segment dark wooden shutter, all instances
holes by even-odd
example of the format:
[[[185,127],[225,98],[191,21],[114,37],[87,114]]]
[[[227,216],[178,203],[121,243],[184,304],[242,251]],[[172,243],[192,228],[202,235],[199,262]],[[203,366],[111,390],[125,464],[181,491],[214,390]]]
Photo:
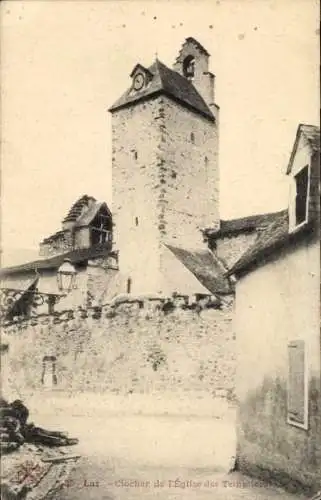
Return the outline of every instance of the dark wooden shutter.
[[[306,414],[305,416],[306,409],[305,405],[306,397],[305,348],[304,340],[296,340],[298,341],[293,341],[288,344],[288,358],[289,362],[288,385],[288,418],[291,422],[305,425],[306,421]]]
[[[296,198],[296,223],[299,224],[305,221],[307,216],[307,207],[308,185],[308,180],[309,170],[307,165],[295,176],[297,193]]]

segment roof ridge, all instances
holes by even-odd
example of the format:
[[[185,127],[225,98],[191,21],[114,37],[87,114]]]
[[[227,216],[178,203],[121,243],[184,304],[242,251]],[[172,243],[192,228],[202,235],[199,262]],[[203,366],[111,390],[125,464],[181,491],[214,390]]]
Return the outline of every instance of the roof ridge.
[[[238,221],[248,219],[254,218],[253,219],[266,216],[270,216],[278,214],[280,214],[280,215],[286,212],[287,212],[287,208],[284,209],[271,212],[264,212],[256,214],[251,214],[235,218],[227,219],[221,219],[221,223],[222,222]]]
[[[92,201],[97,202],[96,198],[92,196],[86,194],[81,196],[71,205],[71,206],[67,214],[64,218],[62,222],[65,222],[72,221],[76,220],[78,215],[80,215],[83,208],[86,204],[88,204],[89,200],[94,200]]]
[[[211,110],[208,105],[194,85],[178,72],[170,68],[163,62],[156,58],[152,65],[148,69],[153,75],[150,84],[135,94],[131,93],[132,87],[129,87],[122,95],[109,109],[110,112],[135,104],[144,100],[152,98],[158,95],[163,94],[191,110],[214,122],[215,118]]]

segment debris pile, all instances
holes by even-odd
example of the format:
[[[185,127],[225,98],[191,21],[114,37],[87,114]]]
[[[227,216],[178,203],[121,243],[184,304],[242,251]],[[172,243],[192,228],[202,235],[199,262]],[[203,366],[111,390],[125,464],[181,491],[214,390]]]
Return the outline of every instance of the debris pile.
[[[50,447],[74,445],[78,443],[78,439],[71,439],[65,433],[54,431],[50,431],[36,426],[32,423],[27,423],[29,412],[27,408],[21,400],[16,400],[10,403],[0,398],[0,444],[1,454],[6,454],[18,449],[23,443],[31,443]]]

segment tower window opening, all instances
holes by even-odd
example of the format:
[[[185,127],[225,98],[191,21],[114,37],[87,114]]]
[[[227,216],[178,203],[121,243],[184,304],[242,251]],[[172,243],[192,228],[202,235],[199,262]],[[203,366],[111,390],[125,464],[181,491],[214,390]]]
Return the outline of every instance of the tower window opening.
[[[138,155],[137,151],[134,151],[134,159],[137,160],[138,159]]]
[[[190,80],[191,80],[194,78],[195,74],[195,58],[192,56],[190,55],[186,57],[183,62],[183,75]]]
[[[127,293],[130,294],[131,292],[132,280],[133,279],[129,278],[127,280]]]
[[[135,226],[137,227],[139,225],[139,221],[138,217],[135,217]]]
[[[190,136],[190,137],[192,144],[195,144],[195,134],[192,132]]]

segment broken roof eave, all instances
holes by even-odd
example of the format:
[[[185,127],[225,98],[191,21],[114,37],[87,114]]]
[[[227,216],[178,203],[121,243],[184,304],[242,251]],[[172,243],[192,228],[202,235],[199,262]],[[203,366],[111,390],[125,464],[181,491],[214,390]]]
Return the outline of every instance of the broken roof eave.
[[[177,98],[178,97],[172,95],[172,93],[167,91],[163,89],[159,89],[152,93],[143,95],[134,99],[123,102],[117,105],[117,102],[107,110],[111,113],[130,106],[135,105],[142,102],[159,97],[160,95],[164,95],[170,99],[189,109],[197,114],[202,116],[211,122],[215,122],[216,120],[214,116],[211,112],[206,113],[185,101],[185,100]]]
[[[210,238],[217,239],[223,237],[228,237],[236,235],[243,233],[251,233],[256,231],[263,230],[265,226],[269,223],[269,219],[278,217],[282,217],[286,212],[287,214],[287,209],[276,212],[272,212],[260,214],[256,214],[243,217],[235,219],[220,220],[220,227],[214,229],[210,227],[203,228],[202,231],[203,236],[210,239]]]
[[[291,153],[289,161],[286,172],[286,175],[289,175],[291,173],[294,159],[296,154],[299,142],[301,136],[304,135],[309,146],[311,150],[311,152],[319,152],[320,150],[320,146],[315,146],[313,142],[311,140],[307,135],[304,129],[306,127],[311,127],[315,129],[315,132],[318,136],[320,133],[320,131],[317,126],[305,124],[306,123],[300,123],[298,126],[295,139]]]

